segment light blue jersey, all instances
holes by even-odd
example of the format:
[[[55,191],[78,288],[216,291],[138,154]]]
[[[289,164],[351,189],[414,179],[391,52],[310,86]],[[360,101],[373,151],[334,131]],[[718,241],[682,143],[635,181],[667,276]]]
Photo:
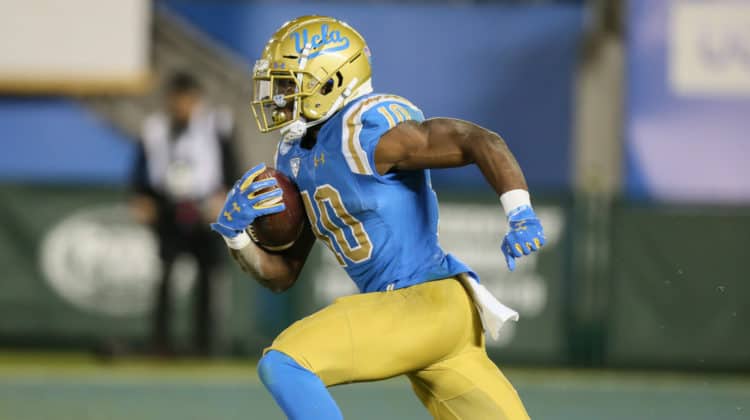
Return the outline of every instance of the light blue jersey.
[[[315,145],[310,150],[300,147],[300,142],[279,144],[275,167],[296,182],[300,190],[309,220],[316,237],[327,245],[362,292],[384,291],[401,288],[470,271],[466,265],[440,248],[437,236],[438,212],[437,198],[431,186],[429,170],[403,171],[381,175],[376,172],[374,161],[374,151],[381,136],[398,123],[407,120],[423,121],[424,117],[421,111],[407,100],[393,95],[372,94],[361,97],[344,107],[321,127]]]

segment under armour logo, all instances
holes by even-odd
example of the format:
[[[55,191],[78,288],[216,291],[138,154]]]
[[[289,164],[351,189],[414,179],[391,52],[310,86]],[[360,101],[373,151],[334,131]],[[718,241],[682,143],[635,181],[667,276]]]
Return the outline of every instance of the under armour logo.
[[[324,153],[321,153],[320,158],[319,160],[317,156],[314,157],[314,166],[317,167],[319,163],[322,165],[326,162],[325,161]]]
[[[228,221],[232,221],[233,220],[232,215],[233,213],[241,211],[241,207],[236,203],[238,202],[233,202],[232,205],[232,210],[230,211],[224,211],[223,215]]]

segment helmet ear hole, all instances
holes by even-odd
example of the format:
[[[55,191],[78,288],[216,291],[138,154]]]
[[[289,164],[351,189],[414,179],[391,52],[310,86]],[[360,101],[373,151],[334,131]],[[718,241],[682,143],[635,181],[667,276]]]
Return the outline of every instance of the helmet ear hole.
[[[334,83],[333,79],[329,79],[321,88],[320,91],[322,95],[326,95],[330,93],[333,89],[334,85]]]
[[[341,87],[343,84],[343,76],[340,71],[337,71],[336,76],[338,81],[338,85],[336,86]]]

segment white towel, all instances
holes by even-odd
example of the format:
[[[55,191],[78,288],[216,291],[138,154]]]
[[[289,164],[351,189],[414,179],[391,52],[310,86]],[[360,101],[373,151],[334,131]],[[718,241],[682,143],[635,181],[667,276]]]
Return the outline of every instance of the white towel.
[[[477,279],[467,273],[462,273],[458,277],[470,293],[480,315],[484,330],[489,333],[493,340],[497,340],[499,336],[499,332],[505,322],[510,321],[518,321],[519,313],[499,302],[485,286],[479,283]]]

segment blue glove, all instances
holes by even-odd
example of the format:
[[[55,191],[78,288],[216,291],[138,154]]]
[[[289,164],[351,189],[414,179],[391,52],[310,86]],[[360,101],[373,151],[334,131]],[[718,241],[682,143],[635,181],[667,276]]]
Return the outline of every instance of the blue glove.
[[[258,217],[281,212],[285,210],[285,206],[282,200],[282,191],[278,186],[276,179],[272,177],[257,181],[255,179],[266,170],[266,165],[262,163],[248,170],[235,184],[228,194],[223,207],[217,218],[216,222],[211,224],[211,229],[228,238],[233,238],[242,232]]]
[[[515,259],[536,251],[545,244],[545,239],[542,225],[531,207],[527,205],[522,205],[510,212],[508,216],[510,230],[505,236],[501,247],[510,271],[515,269]]]

